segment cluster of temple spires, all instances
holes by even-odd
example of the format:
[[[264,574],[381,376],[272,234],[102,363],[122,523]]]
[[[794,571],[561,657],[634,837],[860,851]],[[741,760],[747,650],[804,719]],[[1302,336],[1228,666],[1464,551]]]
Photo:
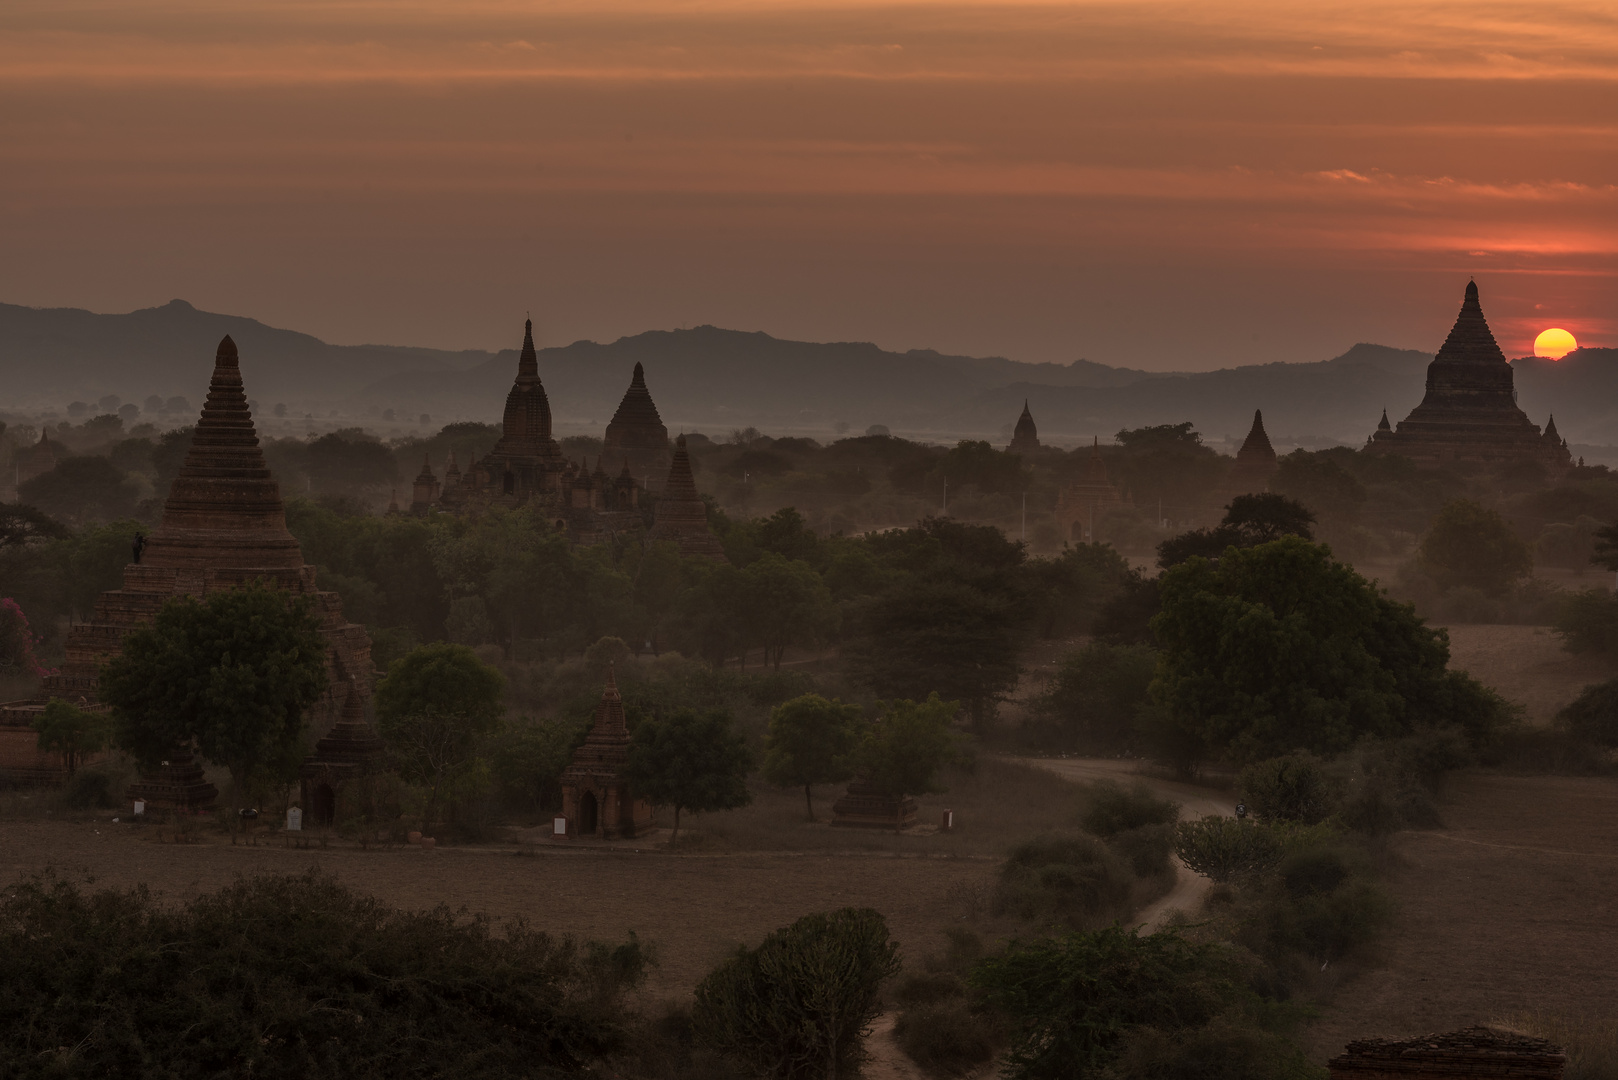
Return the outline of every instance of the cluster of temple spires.
[[[526,324],[516,377],[505,404],[500,437],[487,455],[470,460],[463,474],[451,450],[442,483],[435,474],[428,456],[414,481],[408,513],[422,515],[435,511],[469,515],[491,506],[539,508],[575,542],[589,544],[646,526],[641,496],[649,490],[659,494],[649,535],[674,542],[688,555],[722,558],[722,547],[707,525],[706,507],[697,494],[683,435],[672,443],[646,385],[643,365],[636,363],[629,386],[603,437],[603,449],[592,470],[587,457],[576,462],[564,455],[553,435],[550,403],[541,379],[530,319]],[[621,463],[616,477],[607,472],[608,461]],[[389,513],[401,513],[396,496]]]
[[[1564,474],[1572,465],[1571,451],[1550,416],[1543,433],[1516,404],[1513,370],[1486,323],[1475,282],[1468,283],[1456,323],[1428,369],[1424,399],[1397,428],[1389,422],[1386,409],[1364,449],[1370,453],[1404,456],[1423,466],[1433,467],[1465,462],[1497,464],[1525,461],[1540,464],[1552,478]],[[1060,489],[1056,514],[1064,535],[1073,540],[1090,538],[1090,525],[1099,512],[1126,501],[1126,496],[1108,477],[1097,441],[1077,480]],[[1255,410],[1253,424],[1216,496],[1222,502],[1240,494],[1266,492],[1279,461],[1265,430],[1261,411]],[[1027,455],[1040,449],[1036,426],[1027,399],[1007,450]]]

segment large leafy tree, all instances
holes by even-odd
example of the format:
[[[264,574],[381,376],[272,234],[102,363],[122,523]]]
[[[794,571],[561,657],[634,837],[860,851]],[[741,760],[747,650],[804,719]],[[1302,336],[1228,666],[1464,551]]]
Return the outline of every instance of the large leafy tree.
[[[854,757],[866,727],[858,707],[827,699],[817,694],[807,694],[783,703],[772,712],[767,738],[762,773],[768,782],[779,787],[803,786],[808,817],[813,822],[812,785],[848,780],[854,772]]]
[[[74,775],[79,765],[88,757],[106,748],[114,734],[113,719],[107,713],[83,709],[57,698],[49,701],[34,723],[38,736],[36,745],[40,750],[60,754],[69,775]]]
[[[935,692],[922,702],[904,700],[882,703],[882,714],[876,723],[871,726],[857,751],[855,759],[860,776],[880,791],[895,796],[928,794],[939,791],[938,774],[946,765],[964,760],[966,754],[953,723],[959,707],[955,703],[941,700]]]
[[[69,533],[66,528],[35,507],[20,503],[16,504],[0,504],[0,548],[28,546],[46,541],[65,538]]]
[[[637,723],[632,734],[627,774],[633,793],[657,805],[673,807],[676,816],[670,844],[677,841],[682,811],[707,812],[737,808],[752,802],[745,780],[753,761],[743,738],[735,729],[730,715],[722,711],[681,710],[664,719],[646,718]]]
[[[1446,591],[1457,586],[1472,586],[1492,595],[1501,595],[1517,580],[1532,573],[1532,551],[1500,514],[1470,500],[1456,499],[1445,504],[1421,542],[1419,552],[1420,566]]]
[[[446,796],[474,788],[482,778],[476,754],[479,739],[495,732],[503,719],[505,678],[498,670],[482,662],[468,646],[447,643],[435,643],[418,648],[393,663],[376,691],[377,725],[403,778],[429,789],[423,816],[423,831],[430,829]]]
[[[838,625],[839,617],[829,590],[820,576],[807,563],[787,559],[773,552],[768,552],[741,571],[745,592],[745,624],[749,643],[762,646],[766,663],[779,669],[785,648],[794,645],[813,645],[825,640]]]
[[[875,599],[863,615],[860,639],[844,651],[853,675],[884,698],[925,699],[931,692],[965,704],[976,727],[986,727],[998,702],[1015,686],[1018,675],[1018,657],[1027,619],[1014,601],[960,582],[914,579],[906,585]]]
[[[1326,549],[1294,536],[1249,549],[1229,551],[1215,564],[1198,557],[1165,572],[1161,579],[1162,610],[1151,623],[1162,652],[1151,695],[1167,716],[1162,734],[1183,757],[1227,753],[1240,760],[1257,760],[1303,749],[1326,755],[1345,750],[1360,738],[1402,735],[1419,726],[1456,725],[1480,740],[1501,716],[1499,699],[1462,673],[1447,671],[1448,645],[1444,632],[1426,627],[1409,606],[1392,601],[1347,566],[1332,560]]]
[[[117,743],[147,767],[177,748],[194,744],[205,758],[229,768],[238,795],[247,796],[260,779],[291,779],[299,759],[305,712],[327,688],[326,645],[311,598],[292,596],[259,582],[199,599],[187,596],[169,599],[152,623],[125,636],[121,652],[101,670],[98,693],[118,717]]]
[[[1218,526],[1187,531],[1160,543],[1158,549],[1160,566],[1167,568],[1198,556],[1215,560],[1229,547],[1245,548],[1272,541],[1286,535],[1298,536],[1306,540],[1313,539],[1314,516],[1305,506],[1286,496],[1273,493],[1237,495],[1226,508],[1226,513]]]

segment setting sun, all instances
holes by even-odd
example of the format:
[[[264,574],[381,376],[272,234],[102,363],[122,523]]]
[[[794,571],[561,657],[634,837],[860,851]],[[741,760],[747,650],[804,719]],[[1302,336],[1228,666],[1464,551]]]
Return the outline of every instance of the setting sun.
[[[1564,356],[1578,348],[1578,344],[1572,333],[1560,328],[1550,328],[1541,332],[1535,339],[1534,352],[1536,356],[1559,360]]]

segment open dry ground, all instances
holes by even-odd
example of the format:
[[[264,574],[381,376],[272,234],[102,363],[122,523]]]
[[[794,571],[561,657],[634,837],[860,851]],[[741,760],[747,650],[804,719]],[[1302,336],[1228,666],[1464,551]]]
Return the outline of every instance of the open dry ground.
[[[1444,812],[1446,828],[1397,836],[1392,847],[1399,863],[1389,884],[1400,909],[1396,923],[1381,945],[1376,964],[1341,987],[1310,1037],[1319,1058],[1337,1053],[1350,1038],[1448,1030],[1524,1012],[1600,1017],[1618,1014],[1618,783],[1604,778],[1471,776],[1459,777]]]
[[[1561,649],[1561,639],[1548,627],[1505,625],[1460,624],[1449,626],[1452,666],[1466,671],[1507,698],[1523,706],[1530,723],[1548,724],[1559,710],[1578,696],[1583,687],[1613,678],[1615,671],[1605,660],[1588,656],[1576,656]]]
[[[509,844],[362,851],[346,844],[293,850],[275,842],[235,847],[220,833],[193,844],[160,843],[158,830],[110,823],[110,813],[77,821],[53,820],[12,800],[0,820],[0,883],[48,867],[117,887],[144,882],[179,900],[219,886],[241,875],[320,868],[356,887],[408,908],[446,903],[501,918],[522,916],[547,929],[612,940],[632,929],[655,944],[662,960],[649,991],[657,997],[683,997],[726,952],[812,911],[862,904],[881,910],[912,962],[942,947],[943,928],[965,922],[993,932],[980,907],[1005,847],[1042,826],[1070,820],[1076,790],[1067,782],[1131,776],[1129,763],[1068,760],[1042,762],[1037,770],[986,760],[950,794],[929,800],[926,815],[952,798],[969,823],[958,835],[852,836],[801,821],[801,793],[766,794],[751,811],[696,819],[689,848],[678,852],[629,844],[589,847]],[[1400,914],[1376,954],[1340,985],[1308,1037],[1317,1060],[1328,1058],[1352,1038],[1443,1030],[1529,1011],[1577,1016],[1618,1012],[1618,780],[1473,774],[1458,776],[1444,808],[1445,828],[1394,837],[1389,884]],[[1229,794],[1145,778],[1193,813],[1228,811]],[[880,1031],[873,1039],[872,1080],[912,1080],[919,1075]],[[1195,881],[1159,906],[1193,906]],[[778,829],[797,850],[763,850]]]

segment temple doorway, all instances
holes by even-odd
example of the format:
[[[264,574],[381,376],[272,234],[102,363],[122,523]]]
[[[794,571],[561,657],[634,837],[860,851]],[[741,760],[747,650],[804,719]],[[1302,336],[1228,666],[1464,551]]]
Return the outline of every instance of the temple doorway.
[[[329,784],[322,783],[317,785],[311,794],[310,814],[313,824],[320,826],[329,826],[333,824],[335,813],[335,793]]]
[[[579,831],[581,835],[592,835],[597,831],[598,821],[598,805],[596,797],[593,792],[585,792],[579,801]]]

